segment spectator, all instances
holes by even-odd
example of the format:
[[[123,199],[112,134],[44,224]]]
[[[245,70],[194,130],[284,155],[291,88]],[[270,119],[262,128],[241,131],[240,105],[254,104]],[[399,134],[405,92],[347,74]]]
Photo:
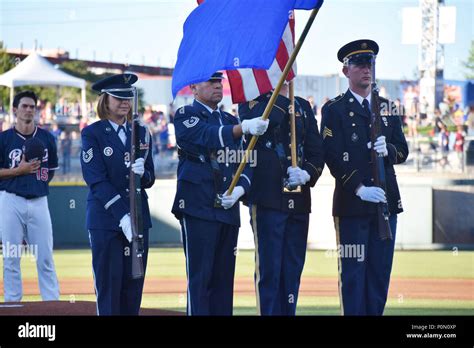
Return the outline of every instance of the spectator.
[[[438,134],[441,130],[441,125],[444,124],[442,120],[441,112],[439,108],[436,108],[434,112],[434,124],[435,134]]]
[[[452,114],[454,121],[455,124],[458,125],[462,125],[463,123],[463,119],[464,117],[463,112],[459,104],[455,103],[454,108]]]
[[[312,110],[315,116],[316,114],[317,116],[318,108],[314,101],[314,97],[312,96],[308,96],[307,99],[310,104]]]
[[[61,131],[56,123],[54,123],[50,132],[53,136],[55,140],[56,144],[58,144],[58,140],[61,134]]]
[[[450,134],[448,130],[446,125],[442,122],[440,122],[439,126],[441,130],[441,131],[439,135],[439,145],[441,150],[442,158],[440,161],[440,163],[443,168],[443,169],[448,165],[450,166],[448,159],[449,149],[449,140]]]
[[[161,147],[161,151],[164,152],[167,150],[168,146],[168,128],[166,119],[163,116],[160,121],[160,127],[159,142]]]
[[[67,174],[70,172],[71,164],[71,156],[72,144],[72,140],[70,132],[66,131],[61,137],[61,146],[63,162],[63,174]]]
[[[80,131],[88,125],[88,118],[84,116],[80,119],[79,126]]]
[[[474,105],[471,105],[466,115],[466,123],[468,128],[467,133],[468,131],[468,136],[474,136]]]
[[[427,118],[427,113],[429,105],[428,101],[427,101],[425,96],[424,95],[419,103],[419,107],[420,123],[423,124],[426,122]]]
[[[442,102],[439,103],[439,109],[441,114],[441,118],[444,119],[448,117],[449,117],[450,111],[449,100],[445,97]]]
[[[463,169],[464,159],[464,149],[465,137],[464,130],[462,125],[458,125],[457,127],[457,131],[455,135],[455,140],[454,149],[457,154],[458,159],[460,166],[461,169]]]
[[[151,123],[153,121],[152,119],[153,115],[153,111],[151,105],[149,105],[145,107],[145,110],[143,114],[143,120],[145,124]]]
[[[174,123],[175,110],[172,101],[169,105],[169,123]]]

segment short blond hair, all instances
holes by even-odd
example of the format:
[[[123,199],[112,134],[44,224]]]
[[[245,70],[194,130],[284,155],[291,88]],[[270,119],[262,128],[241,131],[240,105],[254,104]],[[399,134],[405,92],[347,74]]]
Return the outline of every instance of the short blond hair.
[[[100,95],[97,106],[97,112],[99,119],[103,120],[105,119],[109,119],[110,117],[108,106],[109,95],[106,93],[104,93]],[[127,116],[127,119],[129,122],[132,118],[132,111],[130,108],[130,112]]]

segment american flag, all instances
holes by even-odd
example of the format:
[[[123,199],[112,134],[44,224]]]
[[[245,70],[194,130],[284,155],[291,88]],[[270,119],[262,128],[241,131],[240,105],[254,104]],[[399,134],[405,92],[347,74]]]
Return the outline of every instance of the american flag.
[[[268,92],[275,88],[278,82],[286,64],[294,49],[295,43],[295,20],[293,11],[289,17],[289,21],[282,36],[274,61],[268,70],[258,69],[246,69],[227,70],[226,73],[230,83],[232,99],[233,103],[240,103],[252,100],[260,95]],[[292,80],[296,75],[296,62],[295,62],[286,79],[288,81]],[[206,0],[197,0],[198,4],[202,3]]]

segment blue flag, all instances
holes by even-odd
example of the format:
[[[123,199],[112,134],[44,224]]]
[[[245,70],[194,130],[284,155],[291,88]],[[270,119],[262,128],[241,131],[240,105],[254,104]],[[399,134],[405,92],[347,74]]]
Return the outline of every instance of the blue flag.
[[[294,9],[313,9],[322,5],[323,0],[206,0],[189,15],[184,24],[184,33],[178,53],[177,62],[174,70],[172,84],[172,91],[174,99],[181,89],[189,84],[207,81],[213,73],[219,70],[230,70],[244,68],[268,69],[274,60],[280,40],[287,24],[290,13]]]

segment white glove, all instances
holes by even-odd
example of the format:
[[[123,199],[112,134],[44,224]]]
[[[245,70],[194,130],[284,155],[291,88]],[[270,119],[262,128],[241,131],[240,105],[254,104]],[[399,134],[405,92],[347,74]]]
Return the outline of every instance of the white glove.
[[[309,181],[311,177],[310,176],[306,170],[302,170],[300,167],[288,167],[287,172],[289,176],[289,178],[288,182],[290,186],[295,186],[304,185]]]
[[[383,155],[383,157],[386,157],[388,154],[387,146],[385,138],[385,136],[379,136],[374,144],[374,148],[377,153]],[[367,145],[370,150],[372,147],[372,145],[370,141]]]
[[[231,208],[239,199],[239,198],[243,196],[245,192],[244,188],[241,186],[236,186],[233,191],[231,195],[227,195],[227,190],[224,194],[222,198],[222,207],[227,210]]]
[[[255,118],[248,120],[244,120],[241,124],[243,133],[248,134],[260,136],[260,135],[264,134],[267,129],[269,124],[269,120],[268,119],[264,121],[261,117],[257,117],[259,118]]]
[[[145,171],[145,167],[144,166],[145,161],[143,158],[139,158],[135,160],[131,167],[132,171],[132,172],[138,175],[140,175],[140,177],[143,177]]]
[[[124,235],[128,241],[130,243],[132,240],[132,232],[131,219],[129,214],[126,214],[121,218],[119,226],[122,230]]]
[[[361,200],[370,202],[375,203],[383,202],[386,203],[386,200],[385,193],[381,188],[377,187],[367,187],[363,185],[357,190],[356,195],[358,196],[362,199]]]

